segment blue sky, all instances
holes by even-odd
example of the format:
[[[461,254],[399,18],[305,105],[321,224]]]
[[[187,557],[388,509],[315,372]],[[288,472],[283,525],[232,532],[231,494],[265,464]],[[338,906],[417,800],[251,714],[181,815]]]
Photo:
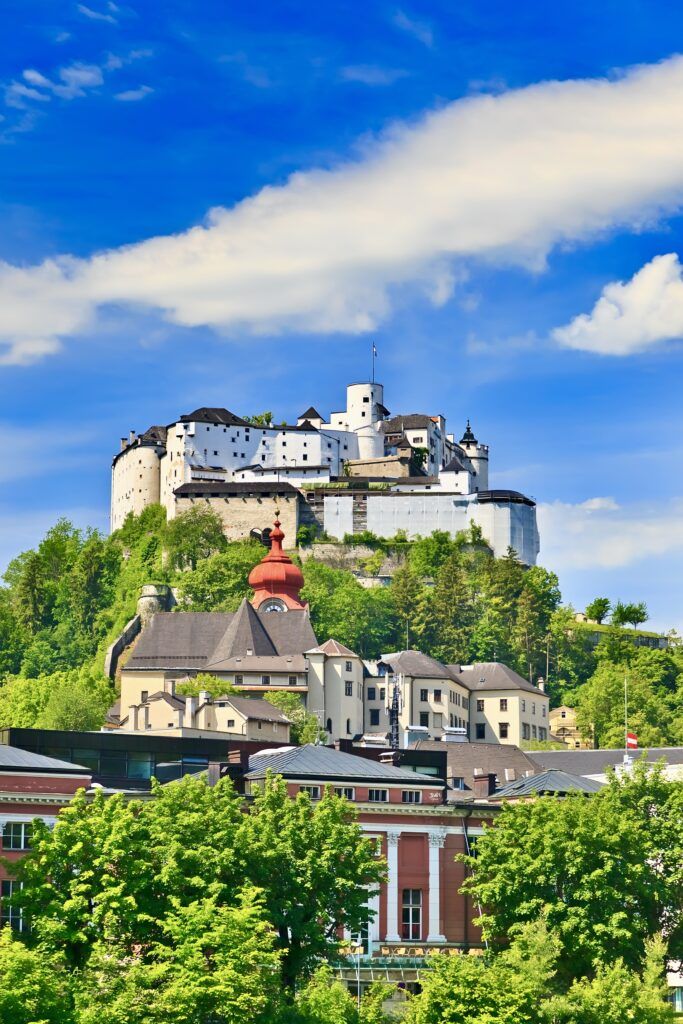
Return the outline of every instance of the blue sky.
[[[325,412],[340,407],[345,382],[367,376],[371,341],[379,348],[378,372],[391,412],[444,412],[456,433],[468,418],[492,451],[492,484],[525,490],[539,501],[543,563],[559,571],[563,592],[578,608],[597,594],[647,601],[656,626],[683,628],[683,279],[678,257],[683,221],[683,9],[675,3],[438,3],[144,3],[27,3],[0,58],[0,471],[0,564],[34,542],[59,514],[106,528],[110,459],[123,432],[169,421],[199,405],[225,405],[240,414],[268,409],[288,420],[312,403]]]

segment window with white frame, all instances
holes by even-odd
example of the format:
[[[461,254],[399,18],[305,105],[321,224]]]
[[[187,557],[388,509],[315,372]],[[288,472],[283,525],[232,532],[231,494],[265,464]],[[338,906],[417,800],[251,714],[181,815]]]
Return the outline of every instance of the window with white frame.
[[[345,663],[345,671],[350,672],[353,670],[353,666],[352,661],[348,660]]]
[[[14,851],[30,849],[31,841],[31,826],[30,822],[8,822],[3,825],[2,834],[2,845],[4,850],[12,850]]]
[[[23,883],[18,881],[4,879],[0,885],[0,926],[10,925],[15,930],[21,932],[25,930],[25,923],[23,917],[23,911],[20,907],[12,906],[12,897],[23,888]]]
[[[404,889],[402,893],[402,938],[405,940],[420,940],[422,928],[422,890],[418,889]]]
[[[305,793],[309,795],[312,800],[316,800],[320,798],[320,787],[313,785],[299,785],[299,792]]]
[[[368,802],[388,802],[388,789],[381,789],[373,788],[368,790]]]
[[[402,790],[402,803],[419,804],[422,800],[422,793],[418,790]]]
[[[334,790],[335,795],[351,801],[355,800],[355,789],[352,787],[335,787]]]

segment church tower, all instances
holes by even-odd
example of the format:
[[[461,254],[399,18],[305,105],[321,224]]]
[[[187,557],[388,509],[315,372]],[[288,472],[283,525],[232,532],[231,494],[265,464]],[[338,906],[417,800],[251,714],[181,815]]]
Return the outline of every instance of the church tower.
[[[251,603],[259,612],[284,612],[292,610],[306,610],[308,606],[300,598],[300,592],[304,584],[303,573],[282,550],[282,542],[285,536],[278,518],[280,512],[276,511],[276,519],[269,537],[271,544],[271,550],[250,573],[248,581],[254,592]]]

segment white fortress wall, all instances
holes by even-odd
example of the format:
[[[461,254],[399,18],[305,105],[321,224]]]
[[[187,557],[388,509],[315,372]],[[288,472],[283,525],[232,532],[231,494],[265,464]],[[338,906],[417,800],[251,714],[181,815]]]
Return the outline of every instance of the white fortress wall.
[[[353,498],[349,495],[333,495],[324,497],[324,530],[331,537],[343,540],[344,534],[353,534]]]

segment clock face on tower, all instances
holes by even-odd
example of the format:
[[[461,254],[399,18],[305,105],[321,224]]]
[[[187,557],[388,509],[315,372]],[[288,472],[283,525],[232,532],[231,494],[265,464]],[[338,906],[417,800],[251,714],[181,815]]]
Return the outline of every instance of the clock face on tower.
[[[259,611],[268,612],[287,612],[287,607],[285,602],[278,598],[267,598],[259,607]]]

